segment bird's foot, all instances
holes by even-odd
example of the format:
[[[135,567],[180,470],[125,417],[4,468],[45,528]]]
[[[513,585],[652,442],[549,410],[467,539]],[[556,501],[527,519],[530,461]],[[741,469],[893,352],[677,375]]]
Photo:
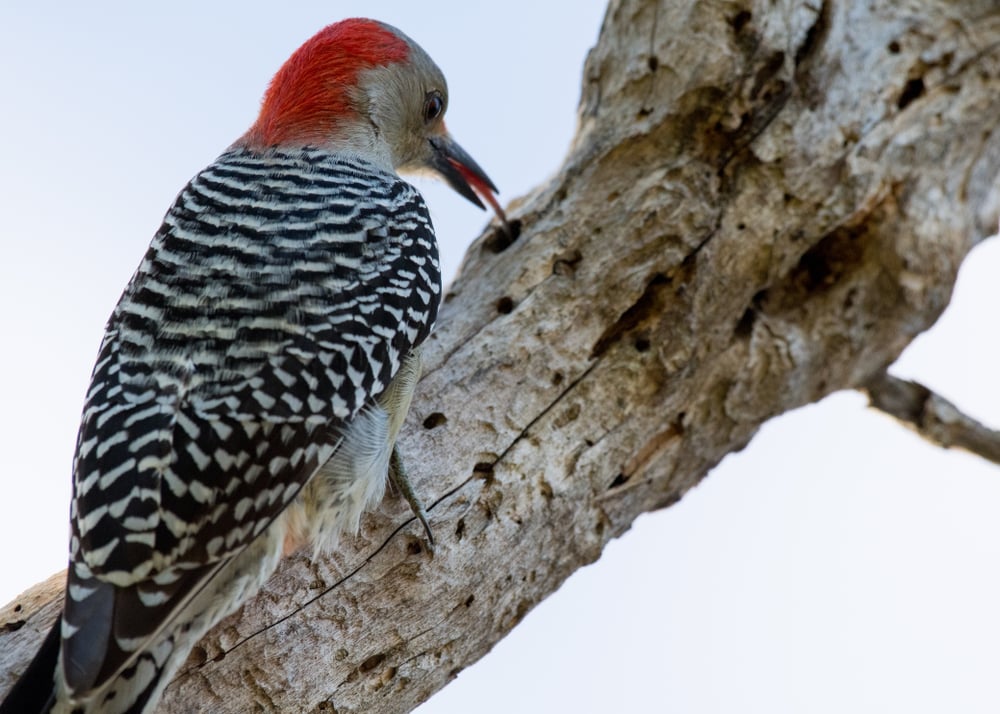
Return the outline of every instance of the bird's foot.
[[[408,503],[412,511],[425,530],[429,550],[432,554],[435,549],[435,542],[425,509],[413,489],[403,464],[398,448],[394,445],[391,454],[388,473],[389,479],[393,486]]]

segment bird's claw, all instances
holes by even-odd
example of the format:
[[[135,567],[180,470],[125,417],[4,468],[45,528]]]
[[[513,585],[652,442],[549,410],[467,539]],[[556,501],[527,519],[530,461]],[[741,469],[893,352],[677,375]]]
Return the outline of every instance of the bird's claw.
[[[391,453],[388,473],[389,479],[393,486],[407,502],[412,511],[423,527],[426,535],[429,552],[433,553],[435,549],[435,542],[426,511],[413,489],[403,464],[398,448],[394,445]]]

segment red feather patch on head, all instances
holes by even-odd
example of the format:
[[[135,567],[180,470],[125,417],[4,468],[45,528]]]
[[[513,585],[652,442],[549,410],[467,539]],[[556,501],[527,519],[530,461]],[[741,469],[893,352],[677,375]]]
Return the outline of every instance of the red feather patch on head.
[[[282,144],[319,142],[330,137],[343,117],[354,114],[346,91],[356,85],[358,73],[363,69],[405,61],[409,55],[409,46],[405,40],[384,26],[372,20],[355,18],[329,25],[304,43],[281,67],[269,85],[257,120],[240,142],[250,147],[261,148]]]

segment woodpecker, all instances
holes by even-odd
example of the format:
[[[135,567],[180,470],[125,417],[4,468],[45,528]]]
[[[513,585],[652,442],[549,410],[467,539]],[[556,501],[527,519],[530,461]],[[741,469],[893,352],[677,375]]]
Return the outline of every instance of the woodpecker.
[[[427,54],[400,30],[374,20],[350,19],[326,27],[300,47],[274,75],[252,127],[184,187],[169,210],[108,322],[85,401],[74,464],[69,567],[63,613],[33,663],[0,707],[2,713],[136,714],[153,711],[166,685],[203,634],[257,591],[283,555],[303,545],[332,548],[342,532],[356,531],[363,511],[381,499],[388,474],[426,525],[426,518],[407,481],[394,445],[420,372],[419,349],[436,319],[442,289],[436,240],[424,199],[397,172],[431,170],[481,208],[485,199],[505,225],[493,182],[448,134],[443,118],[448,100],[444,76]]]

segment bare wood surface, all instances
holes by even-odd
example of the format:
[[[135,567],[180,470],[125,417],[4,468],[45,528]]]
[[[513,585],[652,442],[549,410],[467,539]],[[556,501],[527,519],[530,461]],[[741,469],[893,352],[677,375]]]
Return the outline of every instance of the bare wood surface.
[[[574,570],[598,558],[607,541],[624,532],[639,514],[674,503],[728,453],[743,447],[766,419],[840,389],[865,387],[946,307],[959,264],[971,247],[996,227],[1000,162],[1000,9],[993,0],[855,3],[844,0],[816,2],[626,0],[611,2],[598,44],[586,60],[578,136],[560,173],[509,211],[520,230],[513,242],[492,231],[473,244],[424,354],[427,367],[401,445],[438,540],[431,557],[404,502],[391,496],[338,553],[314,562],[302,553],[286,561],[261,595],[209,635],[167,691],[164,712],[403,712],[411,709],[484,654]],[[0,619],[1,691],[22,670],[57,609],[52,580],[12,602]]]

